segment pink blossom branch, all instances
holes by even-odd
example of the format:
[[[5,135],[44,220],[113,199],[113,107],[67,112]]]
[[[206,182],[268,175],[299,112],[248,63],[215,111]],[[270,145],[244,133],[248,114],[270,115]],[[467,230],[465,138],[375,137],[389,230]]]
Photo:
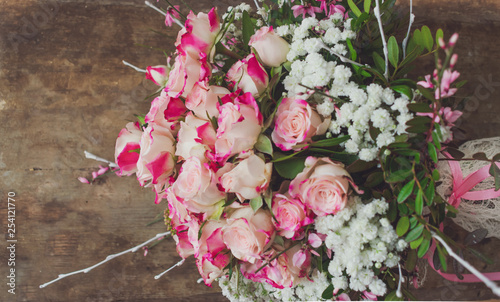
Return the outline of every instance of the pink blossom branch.
[[[87,273],[93,269],[113,259],[123,255],[130,252],[135,252],[144,246],[158,239],[168,235],[171,233],[169,232],[164,232],[166,233],[161,233],[139,245],[119,253],[110,255],[105,258],[106,259],[94,265],[81,270],[80,270],[65,274],[61,274],[55,279],[39,286],[41,288],[43,288],[49,285],[67,277],[81,273]]]

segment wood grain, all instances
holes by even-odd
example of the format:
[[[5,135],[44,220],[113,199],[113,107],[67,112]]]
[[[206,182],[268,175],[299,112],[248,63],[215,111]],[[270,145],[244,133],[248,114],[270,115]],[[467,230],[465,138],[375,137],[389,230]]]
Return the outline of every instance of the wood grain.
[[[134,178],[107,177],[92,186],[79,183],[76,177],[87,176],[98,167],[98,163],[84,158],[83,150],[111,159],[117,134],[135,113],[145,113],[150,105],[143,99],[156,88],[139,74],[121,64],[123,59],[139,66],[155,65],[165,62],[163,53],[137,44],[172,49],[176,31],[164,29],[162,17],[138,0],[116,0],[14,1],[0,0],[0,205],[0,220],[5,231],[7,191],[16,192],[16,218],[17,234],[16,263],[17,285],[15,297],[8,294],[5,282],[0,282],[0,301],[225,301],[216,288],[209,288],[195,281],[200,277],[192,259],[159,280],[152,277],[179,261],[173,240],[168,240],[150,251],[146,257],[140,252],[123,256],[84,275],[73,276],[40,290],[39,285],[65,273],[95,264],[106,256],[132,247],[165,230],[161,224],[145,227],[164,208],[154,205],[153,192],[139,187]],[[429,24],[432,29],[442,27],[447,33],[460,32],[458,68],[469,82],[462,94],[475,96],[481,106],[471,103],[464,126],[466,139],[499,135],[500,91],[500,64],[498,34],[500,27],[500,4],[496,1],[414,0],[418,24]],[[414,291],[420,299],[479,300],[493,298],[492,294],[481,284],[448,284],[430,271],[428,281],[423,289]],[[489,240],[479,248],[484,253],[498,260],[498,240]],[[192,1],[193,8],[199,10],[215,5],[223,8],[235,1]],[[0,257],[0,277],[7,273],[7,253],[2,242]],[[426,62],[420,67],[423,72],[432,72],[432,63]],[[498,264],[486,267],[478,266],[485,271],[500,270]],[[164,37],[155,34],[151,29],[163,31]],[[456,226],[453,231],[462,236]],[[481,77],[491,85],[485,86]]]

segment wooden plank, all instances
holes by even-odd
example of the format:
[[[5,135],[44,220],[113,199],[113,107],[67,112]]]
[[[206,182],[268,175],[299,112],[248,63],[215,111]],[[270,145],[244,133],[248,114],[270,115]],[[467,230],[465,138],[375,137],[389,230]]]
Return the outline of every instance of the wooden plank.
[[[157,281],[152,277],[180,260],[172,240],[158,246],[145,257],[139,252],[121,257],[84,275],[73,276],[41,290],[39,285],[65,273],[95,264],[106,256],[130,248],[163,231],[161,224],[145,227],[164,208],[153,204],[154,196],[148,189],[141,189],[133,178],[108,177],[91,186],[80,184],[76,177],[87,176],[98,167],[98,163],[83,158],[84,149],[111,160],[117,133],[137,113],[145,113],[150,105],[142,99],[156,88],[139,74],[121,64],[122,58],[141,67],[164,63],[164,55],[158,51],[133,45],[142,44],[172,49],[176,33],[172,30],[164,30],[161,16],[145,7],[140,0],[54,1],[41,2],[32,0],[16,1],[0,1],[0,166],[1,218],[3,226],[6,209],[4,202],[9,191],[16,192],[16,221],[17,231],[16,268],[17,278],[16,301],[225,301],[216,288],[211,289],[195,282],[200,277],[192,259]],[[465,128],[469,133],[463,138],[474,138],[498,135],[500,103],[495,101],[499,98],[500,64],[498,36],[500,9],[496,1],[443,1],[420,0],[414,2],[418,24],[430,24],[431,28],[443,27],[447,33],[461,32],[458,50],[461,59],[457,67],[470,82],[462,94],[475,95],[481,106],[471,105]],[[491,299],[492,295],[484,286],[476,284],[450,285],[430,273],[428,283],[415,293],[421,299]],[[497,240],[490,240],[480,250],[494,258],[500,245]],[[231,1],[198,1],[192,5],[197,9],[205,9],[212,5],[227,6]],[[12,301],[4,281],[0,287],[0,301]],[[7,256],[3,251],[0,255],[0,274],[6,273]],[[421,72],[432,72],[432,64],[422,63]],[[155,35],[150,29],[163,30],[167,37]],[[493,267],[478,267],[487,271],[500,268],[497,264]],[[455,296],[447,295],[450,288],[454,290]]]

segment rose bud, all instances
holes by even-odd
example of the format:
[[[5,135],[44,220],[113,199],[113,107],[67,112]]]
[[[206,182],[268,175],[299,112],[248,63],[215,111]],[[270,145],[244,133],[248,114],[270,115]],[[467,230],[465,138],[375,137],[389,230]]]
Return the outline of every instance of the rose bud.
[[[278,67],[287,60],[286,57],[289,51],[290,47],[288,43],[281,37],[275,34],[274,30],[271,25],[271,27],[263,27],[256,31],[254,35],[250,38],[249,45],[254,48],[259,57],[261,62],[266,66],[274,67]]]

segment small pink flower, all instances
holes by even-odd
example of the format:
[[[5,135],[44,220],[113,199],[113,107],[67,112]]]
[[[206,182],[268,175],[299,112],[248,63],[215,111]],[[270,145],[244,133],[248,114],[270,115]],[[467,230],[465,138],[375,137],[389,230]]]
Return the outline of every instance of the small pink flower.
[[[340,294],[340,295],[336,297],[336,301],[351,301],[350,297],[345,293],[344,293]]]
[[[315,17],[315,13],[318,13],[322,11],[322,9],[318,7],[313,6],[312,3],[307,3],[304,5],[296,5],[292,7],[294,17],[297,17],[302,14],[302,18],[305,19],[306,15],[310,15],[311,17]]]
[[[451,69],[446,69],[443,73],[443,78],[442,76],[441,82],[440,89],[435,91],[435,97],[436,99],[445,98],[452,96],[456,93],[457,89],[455,88],[450,88],[450,86],[460,75],[460,73],[456,71],[452,71]]]
[[[340,13],[340,14],[344,15],[345,19],[349,18],[348,17],[348,15],[345,9],[342,5],[336,5],[334,0],[334,2],[329,5],[329,11],[328,16],[330,16],[336,13]]]
[[[431,75],[426,75],[425,77],[425,81],[421,81],[417,82],[417,85],[419,85],[425,88],[431,89],[434,88],[434,85],[431,79]]]
[[[146,79],[150,80],[160,87],[164,87],[166,84],[168,80],[168,75],[170,71],[170,67],[163,65],[159,65],[155,66],[148,66],[147,69],[146,75]]]
[[[86,184],[90,184],[90,181],[87,179],[83,177],[78,177],[78,180],[82,183]]]
[[[322,238],[317,234],[315,233],[310,233],[308,237],[308,244],[312,246],[313,248],[317,248],[321,246],[321,245],[324,240],[327,237],[323,235],[322,237],[325,237],[325,238]]]
[[[378,296],[372,293],[367,291],[363,291],[362,295],[363,295],[366,300],[371,301],[377,301],[377,298]]]
[[[174,22],[174,18],[179,20],[180,16],[178,12],[180,8],[178,5],[174,5],[173,7],[169,7],[166,12],[165,19],[165,23],[168,27],[172,26],[173,22]]]

